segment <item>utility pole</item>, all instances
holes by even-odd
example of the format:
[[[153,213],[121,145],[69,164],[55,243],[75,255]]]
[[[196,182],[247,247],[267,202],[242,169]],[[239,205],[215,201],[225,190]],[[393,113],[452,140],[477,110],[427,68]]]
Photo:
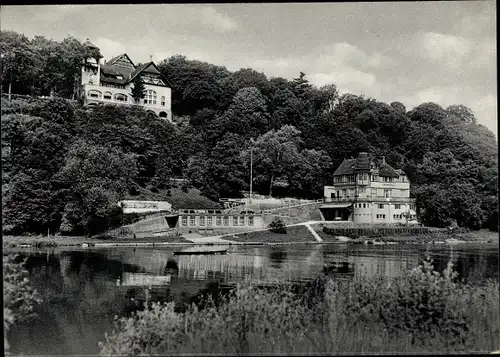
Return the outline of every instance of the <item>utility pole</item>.
[[[251,146],[251,154],[250,171],[250,193],[249,202],[251,205],[252,201],[252,197],[253,181],[253,146]],[[253,145],[253,142],[252,143]]]

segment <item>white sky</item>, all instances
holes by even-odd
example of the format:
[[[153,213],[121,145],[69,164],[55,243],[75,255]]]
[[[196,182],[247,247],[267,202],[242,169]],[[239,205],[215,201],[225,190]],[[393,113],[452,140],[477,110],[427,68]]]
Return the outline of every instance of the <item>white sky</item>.
[[[88,38],[99,47],[106,59],[125,52],[136,62],[146,62],[151,54],[156,62],[175,54],[182,54],[190,58],[225,66],[231,71],[249,67],[263,72],[269,77],[281,76],[291,79],[303,71],[312,84],[320,85],[333,83],[344,93],[362,94],[385,102],[400,101],[409,109],[423,102],[432,101],[446,107],[452,104],[464,104],[474,111],[479,122],[497,134],[496,31],[496,1],[441,1],[437,2],[384,2],[364,3],[220,4],[86,5],[2,6],[0,17],[1,30],[13,30],[29,37],[42,35],[59,41],[70,34],[82,41]]]

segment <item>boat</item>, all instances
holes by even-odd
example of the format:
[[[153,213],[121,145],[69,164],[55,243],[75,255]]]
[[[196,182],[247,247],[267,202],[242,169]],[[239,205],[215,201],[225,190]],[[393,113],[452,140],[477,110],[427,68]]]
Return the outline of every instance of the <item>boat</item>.
[[[189,248],[178,251],[174,251],[174,255],[199,255],[218,254],[226,254],[227,252],[227,248],[221,248],[193,247],[194,248]]]

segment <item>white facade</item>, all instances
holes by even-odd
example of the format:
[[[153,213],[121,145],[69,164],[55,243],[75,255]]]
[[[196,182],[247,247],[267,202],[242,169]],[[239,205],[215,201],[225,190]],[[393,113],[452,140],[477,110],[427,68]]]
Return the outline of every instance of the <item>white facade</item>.
[[[351,221],[357,223],[408,223],[404,215],[409,214],[408,220],[416,220],[416,214],[415,199],[410,198],[410,183],[404,171],[391,169],[399,177],[389,176],[380,173],[377,163],[371,160],[369,169],[359,172],[352,170],[334,176],[334,185],[324,187],[324,200],[327,204],[322,207],[323,214],[328,214],[327,220]],[[356,166],[355,159],[351,159]],[[325,209],[331,210],[325,213]]]
[[[110,62],[102,64],[94,59],[89,59],[82,65],[79,83],[79,97],[84,99],[84,103],[89,106],[103,104],[128,105],[135,105],[143,107],[146,111],[150,111],[167,120],[172,121],[171,102],[171,89],[163,78],[153,62],[150,62],[140,66],[135,66],[130,60],[126,54],[114,58]],[[140,76],[145,86],[145,97],[136,103],[131,93],[134,86],[133,80],[136,76]]]

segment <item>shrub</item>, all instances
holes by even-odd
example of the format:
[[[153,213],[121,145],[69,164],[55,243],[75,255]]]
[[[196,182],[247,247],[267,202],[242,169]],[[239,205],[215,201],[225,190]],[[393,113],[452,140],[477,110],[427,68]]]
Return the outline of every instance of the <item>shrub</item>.
[[[4,299],[4,340],[5,350],[8,350],[7,332],[14,323],[25,321],[36,317],[35,310],[35,306],[41,302],[41,298],[36,290],[32,289],[26,276],[26,272],[23,267],[26,261],[19,261],[18,255],[3,255]]]
[[[193,305],[186,312],[176,313],[173,304],[155,304],[127,318],[116,319],[115,328],[100,345],[102,354],[138,355],[143,354],[217,353],[221,354],[306,353],[398,352],[473,351],[491,351],[497,348],[500,341],[500,330],[498,322],[498,282],[490,282],[484,286],[473,287],[455,282],[451,263],[443,275],[431,270],[431,261],[424,261],[422,265],[411,271],[404,277],[391,279],[384,276],[356,279],[344,282],[337,280],[317,281],[302,287],[290,287],[279,284],[264,289],[248,283],[238,285],[236,289],[216,305],[211,299],[200,309]]]
[[[276,233],[286,234],[287,233],[287,229],[282,220],[276,217],[273,220],[268,226],[271,232]]]

